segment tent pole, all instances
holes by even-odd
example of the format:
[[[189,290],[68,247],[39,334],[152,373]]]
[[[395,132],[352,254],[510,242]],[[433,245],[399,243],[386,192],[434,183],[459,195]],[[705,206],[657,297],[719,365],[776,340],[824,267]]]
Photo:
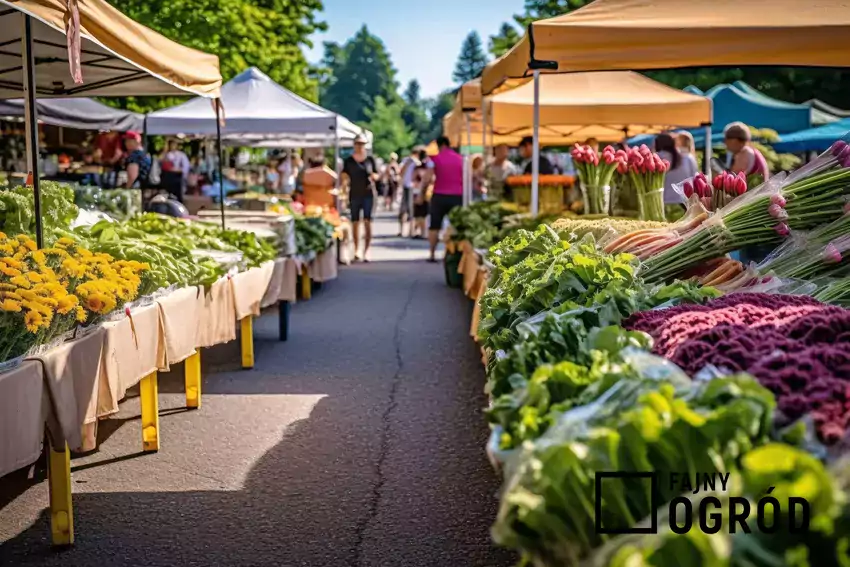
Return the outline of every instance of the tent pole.
[[[468,205],[472,203],[473,197],[473,193],[472,182],[474,173],[472,167],[473,160],[471,150],[472,145],[471,122],[471,116],[467,114],[466,130],[467,138],[467,159],[469,163],[467,170],[467,193],[466,204]]]
[[[705,139],[704,164],[704,171],[707,176],[711,177],[712,172],[711,168],[712,148],[711,135],[712,137],[712,123],[705,124]]]
[[[334,135],[334,168],[335,176],[334,187],[335,191],[334,202],[334,207],[339,211],[339,175],[340,177],[339,167],[340,141],[338,123],[338,115],[335,116]]]
[[[31,176],[34,198],[34,211],[36,227],[36,242],[38,248],[43,248],[43,232],[40,197],[38,130],[36,98],[35,71],[32,34],[32,23],[30,15],[22,14],[22,54],[23,60],[25,117],[26,133],[26,152],[29,172]]]
[[[484,162],[484,167],[486,171],[488,161],[487,140],[487,116],[488,116],[485,99],[483,96],[481,101],[482,115],[482,155]]]
[[[222,229],[226,229],[225,216],[225,191],[224,187],[222,147],[220,112],[220,99],[215,99],[216,121],[217,144],[218,164],[219,185],[220,207],[221,221]]]
[[[539,99],[540,82],[539,79],[540,71],[536,68],[533,72],[534,95],[533,108],[533,140],[532,163],[531,211],[532,215],[538,215],[539,209],[539,162],[540,156],[539,133],[540,118]]]

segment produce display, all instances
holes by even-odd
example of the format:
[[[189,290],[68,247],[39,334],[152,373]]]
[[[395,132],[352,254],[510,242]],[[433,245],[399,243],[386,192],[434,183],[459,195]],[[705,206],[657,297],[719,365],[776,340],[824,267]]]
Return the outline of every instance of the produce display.
[[[47,181],[40,182],[42,223],[45,244],[50,244],[58,237],[55,233],[55,229],[67,229],[77,216],[79,209],[74,203],[74,192],[68,185]],[[36,227],[34,202],[32,189],[24,186],[19,186],[12,188],[0,187],[0,231],[12,236],[20,234],[35,236]]]
[[[499,240],[498,236],[506,219],[512,215],[516,214],[516,211],[506,207],[501,202],[493,200],[486,200],[472,203],[465,207],[455,207],[447,214],[452,228],[452,240],[459,242],[467,240],[477,247],[488,247]]]
[[[247,260],[247,267],[255,267],[275,258],[277,254],[274,244],[247,231],[226,229],[214,224],[199,222],[189,222],[171,217],[154,213],[147,213],[127,220],[127,226],[151,235],[165,235],[173,237],[179,237],[188,248],[229,252],[242,252]]]
[[[845,458],[827,467],[814,457],[801,449],[778,443],[768,443],[750,451],[740,459],[740,468],[730,473],[727,490],[709,490],[690,497],[694,511],[715,499],[716,509],[712,513],[718,522],[718,532],[710,535],[695,528],[684,534],[675,534],[669,527],[669,510],[666,506],[659,510],[659,530],[657,534],[617,536],[599,550],[587,563],[588,567],[628,567],[638,565],[650,565],[662,567],[678,567],[683,564],[724,567],[803,565],[823,567],[839,567],[846,562],[847,528],[850,517],[850,460]],[[792,533],[786,528],[780,528],[772,533],[759,532],[754,525],[749,532],[731,533],[731,498],[746,500],[752,509],[757,509],[760,499],[768,492],[776,499],[777,511],[768,521],[776,521],[779,526],[791,525],[790,498],[804,499],[809,505],[809,529],[801,533]]]
[[[568,175],[538,175],[538,207],[539,213],[549,215],[562,213],[566,207],[575,212],[581,210],[582,204],[578,199],[571,202],[568,198],[570,190],[574,183],[574,178]],[[532,175],[522,175],[510,176],[505,179],[505,185],[511,188],[512,202],[523,211],[529,211],[531,199]]]
[[[603,493],[595,496],[593,479],[597,471],[681,472],[685,474],[727,472],[743,454],[767,441],[774,409],[771,394],[748,376],[732,376],[695,384],[676,372],[659,379],[640,374],[640,367],[654,363],[642,361],[628,364],[617,382],[603,382],[592,402],[563,413],[544,439],[526,449],[503,493],[498,517],[492,531],[497,543],[523,549],[525,559],[544,565],[574,565],[605,541],[595,528],[594,498],[600,498],[603,525],[629,527],[646,517],[653,508],[649,484],[620,478],[610,479]],[[669,481],[658,483],[659,501],[663,503],[680,494]]]
[[[850,310],[835,306],[829,306],[809,297],[751,293],[730,294],[703,305],[685,305],[635,314],[623,323],[624,328],[646,332],[656,340],[652,351],[671,360],[692,376],[711,366],[721,373],[748,372],[776,395],[779,409],[790,422],[811,414],[822,441],[829,443],[839,442],[850,423],[850,391],[847,380],[850,375]]]
[[[320,253],[325,251],[334,235],[334,226],[323,218],[319,216],[307,216],[295,214],[295,226],[296,230],[295,234],[298,253],[302,255],[307,255],[311,253]]]
[[[132,216],[116,222],[105,220],[71,229],[79,213],[74,190],[66,185],[45,181],[41,185],[43,231],[46,248],[38,250],[34,241],[35,219],[32,187],[0,188],[0,305],[0,316],[4,330],[0,343],[0,363],[26,354],[36,347],[63,339],[79,324],[95,325],[109,314],[140,297],[174,286],[210,285],[230,271],[241,271],[274,259],[279,254],[276,245],[249,232],[221,228],[213,224],[174,218],[151,213]],[[317,248],[316,240],[321,237],[322,251],[333,233],[333,225],[322,218],[305,219],[307,247]],[[83,198],[79,192],[76,199],[86,207],[102,204],[97,191],[88,191]],[[124,194],[109,191],[114,198]]]
[[[144,275],[140,288],[141,295],[148,295],[160,289],[175,285],[181,286],[196,285],[209,286],[226,273],[227,267],[207,256],[193,254],[193,249],[182,236],[169,234],[149,234],[126,224],[101,221],[94,225],[75,228],[72,236],[91,250],[118,258],[146,263],[150,268]]]
[[[78,186],[73,188],[75,204],[81,209],[103,212],[118,220],[125,220],[143,212],[141,194],[138,189],[104,189],[92,186]]]
[[[835,462],[846,451],[850,416],[850,282],[847,258],[850,145],[838,145],[799,170],[748,191],[741,176],[721,175],[710,183],[702,177],[690,198],[687,215],[675,223],[638,223],[616,219],[561,219],[533,230],[516,230],[488,250],[489,281],[478,301],[477,339],[483,351],[490,402],[485,412],[492,429],[486,451],[504,479],[499,512],[492,530],[494,541],[519,551],[522,565],[557,566],[717,565],[721,567],[844,566],[850,539],[850,456]],[[695,520],[688,533],[673,533],[668,526],[669,500],[685,496],[695,509],[711,495],[723,504],[745,498],[755,507],[768,493],[785,507],[791,497],[807,499],[812,517],[807,531],[799,532],[706,533]],[[728,473],[728,486],[693,493],[670,482],[673,472],[681,476]],[[597,494],[594,481],[597,472],[652,472],[660,475],[655,502],[645,482],[606,477],[605,491]],[[596,505],[606,527],[645,526],[654,509],[661,521],[657,534],[605,535],[596,530]],[[748,245],[776,247],[763,262],[747,264],[724,255]],[[715,516],[726,527],[732,519],[726,508]]]
[[[835,220],[844,215],[845,201],[850,194],[850,168],[843,167],[834,160],[827,160],[831,166],[810,176],[796,175],[745,193],[717,212],[686,235],[671,238],[667,247],[653,253],[646,261],[646,278],[652,281],[660,281],[673,277],[688,268],[731,251],[755,244],[777,244],[790,235],[791,229],[800,230],[812,229]]]
[[[23,234],[13,237],[0,233],[0,318],[3,331],[0,335],[0,362],[26,354],[32,347],[48,343],[69,331],[78,323],[95,323],[103,316],[137,297],[140,291],[140,284],[149,269],[147,264],[130,260],[116,260],[105,254],[93,253],[67,238],[59,238],[53,247],[39,250],[31,238]]]
[[[645,221],[633,219],[612,217],[594,217],[589,215],[576,218],[562,218],[552,223],[552,227],[556,232],[569,234],[572,239],[578,239],[588,234],[592,234],[601,245],[612,240],[620,235],[648,229],[661,229],[667,227],[667,223],[654,221]]]

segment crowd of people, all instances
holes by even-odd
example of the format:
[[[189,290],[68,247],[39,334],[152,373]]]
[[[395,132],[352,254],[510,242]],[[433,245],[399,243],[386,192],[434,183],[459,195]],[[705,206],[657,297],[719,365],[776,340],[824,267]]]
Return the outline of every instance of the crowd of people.
[[[430,157],[423,146],[414,147],[400,162],[395,152],[385,164],[367,153],[365,139],[358,138],[352,155],[344,161],[342,168],[343,187],[348,190],[354,229],[355,259],[368,261],[372,234],[371,219],[377,205],[388,211],[398,205],[398,236],[429,240],[429,261],[434,263],[439,234],[447,214],[453,208],[462,204],[464,167],[464,159],[451,145],[447,137],[437,139],[438,153]],[[510,160],[510,148],[506,145],[495,145],[488,160],[482,155],[474,155],[470,161],[472,200],[479,200],[488,196],[509,197],[508,176],[532,174],[533,139],[528,137],[521,140],[517,148],[521,161],[518,165]],[[681,207],[685,201],[672,187],[699,172],[694,138],[689,131],[661,132],[654,140],[654,150],[671,164],[665,179],[664,204]],[[767,162],[752,140],[749,128],[742,123],[728,124],[724,131],[724,142],[727,150],[725,166],[718,162],[717,167],[736,173],[741,172],[748,176],[757,175],[766,181],[770,174]],[[562,163],[554,163],[545,153],[539,152],[538,171],[540,175],[565,174],[565,168]],[[598,140],[590,138],[584,144],[600,149]],[[364,245],[360,253],[361,232]]]

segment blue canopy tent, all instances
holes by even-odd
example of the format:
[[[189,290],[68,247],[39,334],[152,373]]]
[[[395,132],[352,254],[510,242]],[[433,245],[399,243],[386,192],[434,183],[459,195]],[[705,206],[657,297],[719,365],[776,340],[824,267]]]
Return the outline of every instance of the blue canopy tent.
[[[827,149],[830,145],[850,132],[850,117],[818,127],[781,135],[778,143],[773,144],[775,150],[779,152],[798,153],[813,151],[821,152]]]
[[[756,128],[774,130],[780,134],[794,132],[811,127],[811,116],[812,110],[808,105],[790,103],[774,99],[765,95],[742,81],[737,81],[733,84],[719,84],[705,92],[693,86],[689,86],[682,90],[695,94],[702,94],[712,100],[713,108],[713,123],[718,132],[712,135],[712,145],[723,142],[723,128],[729,123],[739,121]],[[703,129],[690,130],[698,147],[705,147],[705,133]],[[641,135],[628,140],[630,144],[650,143],[654,136],[649,135]]]

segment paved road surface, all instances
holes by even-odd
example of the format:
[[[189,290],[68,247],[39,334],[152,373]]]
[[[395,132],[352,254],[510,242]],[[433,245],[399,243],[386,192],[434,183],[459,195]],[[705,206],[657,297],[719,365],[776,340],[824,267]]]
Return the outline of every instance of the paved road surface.
[[[72,461],[77,545],[62,554],[50,551],[46,484],[6,478],[0,481],[0,565],[83,567],[136,566],[318,566],[443,567],[511,565],[513,557],[489,543],[489,527],[496,512],[497,481],[483,453],[487,429],[481,417],[483,376],[477,353],[467,334],[471,305],[460,292],[445,287],[441,265],[426,264],[423,244],[394,238],[395,225],[387,219],[379,221],[372,263],[341,269],[340,278],[293,308],[290,342],[276,342],[276,314],[265,315],[255,325],[256,367],[251,372],[238,369],[238,342],[204,352],[204,397],[201,411],[184,411],[181,370],[160,377],[161,452],[140,456],[139,406],[135,398],[124,403],[119,416],[100,425],[104,440],[98,453]]]

